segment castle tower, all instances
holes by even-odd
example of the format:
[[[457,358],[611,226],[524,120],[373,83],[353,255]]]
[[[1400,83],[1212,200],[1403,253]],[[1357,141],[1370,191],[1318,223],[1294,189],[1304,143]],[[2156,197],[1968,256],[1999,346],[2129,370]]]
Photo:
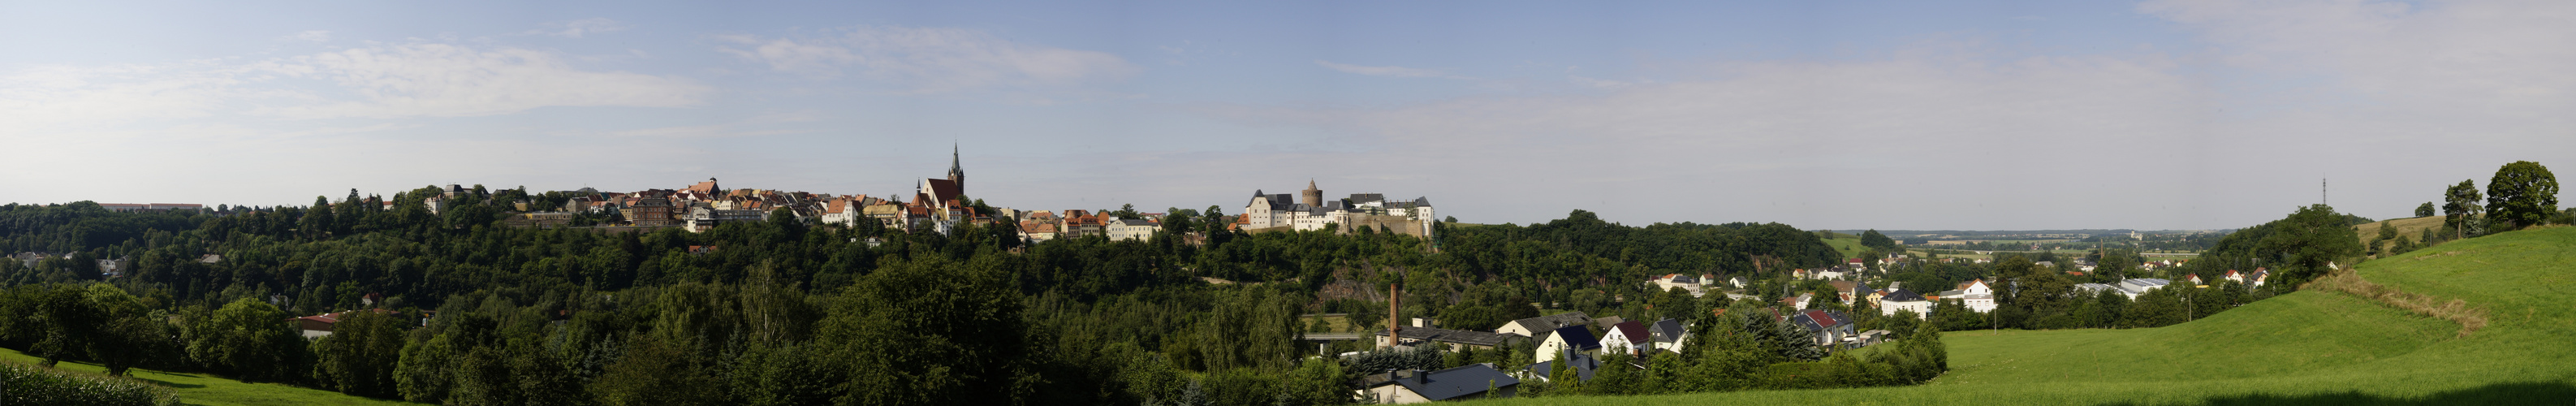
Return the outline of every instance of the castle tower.
[[[1316,186],[1313,180],[1310,178],[1310,184],[1308,188],[1302,191],[1300,202],[1309,207],[1321,207],[1322,193]]]
[[[962,167],[960,164],[957,146],[952,144],[952,168],[948,171],[947,179],[959,189],[962,194],[963,186],[965,176],[962,171]]]

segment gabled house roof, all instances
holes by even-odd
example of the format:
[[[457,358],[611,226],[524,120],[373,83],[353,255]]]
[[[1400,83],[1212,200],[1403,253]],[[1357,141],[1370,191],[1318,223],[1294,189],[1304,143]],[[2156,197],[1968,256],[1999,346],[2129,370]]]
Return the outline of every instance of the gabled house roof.
[[[1899,288],[1890,290],[1881,300],[1884,302],[1904,302],[1929,301],[1924,296],[1912,291]]]
[[[1544,341],[1550,336],[1560,337],[1572,350],[1587,351],[1602,348],[1598,340],[1588,330],[1586,326],[1580,325],[1560,327],[1553,330],[1537,339]]]
[[[1648,331],[1647,326],[1643,323],[1635,321],[1626,321],[1612,325],[1610,330],[1618,333],[1631,340],[1651,340],[1651,335]]]
[[[1596,371],[1601,365],[1598,359],[1591,355],[1567,350],[1556,359],[1566,361],[1566,367],[1573,371],[1578,382],[1591,380],[1594,376]],[[1549,374],[1557,361],[1534,363],[1528,367],[1531,374],[1546,379],[1553,379]]]
[[[954,199],[962,194],[962,188],[955,183],[947,179],[925,178],[923,188],[936,195],[934,201],[946,201]]]
[[[1513,341],[1530,339],[1516,335],[1486,332],[1422,327],[1405,327],[1397,331],[1399,339],[1418,340],[1495,347],[1502,346]],[[1375,332],[1374,336],[1383,337],[1387,334],[1382,329]]]
[[[1656,322],[1649,327],[1650,333],[1654,341],[1659,342],[1676,342],[1683,336],[1687,334],[1687,329],[1676,320],[1667,318]]]
[[[1807,310],[1798,313],[1790,318],[1790,321],[1811,331],[1820,331],[1850,324],[1848,317],[1836,312],[1821,310]]]
[[[1621,323],[1628,322],[1622,316],[1606,316],[1593,319],[1593,323],[1606,331],[1611,329],[1616,325]]]
[[[1391,376],[1393,383],[1432,401],[1456,399],[1483,393],[1490,389],[1498,389],[1516,385],[1521,382],[1487,364],[1472,364],[1459,367],[1427,372],[1415,371],[1409,376]]]
[[[1570,312],[1515,320],[1510,323],[1517,323],[1533,331],[1551,330],[1571,325],[1576,326],[1590,324],[1593,319],[1586,314],[1581,312]]]

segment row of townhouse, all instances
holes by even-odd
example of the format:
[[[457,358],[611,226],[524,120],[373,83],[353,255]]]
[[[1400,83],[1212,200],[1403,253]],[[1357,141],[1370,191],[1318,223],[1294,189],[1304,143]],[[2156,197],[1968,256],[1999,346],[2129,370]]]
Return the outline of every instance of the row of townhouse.
[[[1089,236],[1098,236],[1116,240],[1147,240],[1162,227],[1159,220],[1163,213],[1146,213],[1139,219],[1124,219],[1110,213],[1071,209],[1060,214],[1048,211],[1032,211],[1019,221],[1020,229],[1024,237],[1032,243],[1062,238],[1077,238]]]

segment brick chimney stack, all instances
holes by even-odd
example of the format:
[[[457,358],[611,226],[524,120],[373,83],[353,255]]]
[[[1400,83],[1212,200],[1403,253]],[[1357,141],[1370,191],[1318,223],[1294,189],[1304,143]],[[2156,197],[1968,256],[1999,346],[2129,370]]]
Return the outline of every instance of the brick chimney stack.
[[[1390,284],[1390,293],[1389,297],[1390,307],[1388,317],[1389,335],[1387,347],[1396,347],[1400,342],[1398,333],[1402,327],[1400,322],[1399,307],[1400,298],[1397,284]]]

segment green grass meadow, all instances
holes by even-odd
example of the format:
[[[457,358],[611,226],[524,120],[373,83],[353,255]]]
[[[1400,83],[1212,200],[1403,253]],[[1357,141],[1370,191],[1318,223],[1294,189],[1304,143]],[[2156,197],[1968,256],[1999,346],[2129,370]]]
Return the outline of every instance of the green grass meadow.
[[[173,388],[183,404],[216,406],[239,405],[417,405],[421,404],[346,395],[336,392],[270,383],[246,383],[203,373],[175,373],[136,368],[128,371],[131,377]],[[0,349],[0,361],[37,365],[41,363],[41,359],[15,350]],[[104,368],[96,364],[66,361],[56,365],[61,369],[104,374]]]
[[[2461,338],[2456,323],[2415,315],[2340,293],[2301,291],[2180,325],[2152,329],[1961,332],[1947,334],[1952,371],[1928,384],[1908,387],[1718,393],[1614,397],[1533,398],[1483,401],[1479,404],[1526,405],[1795,404],[1895,405],[2214,404],[2529,404],[2576,405],[2576,308],[2565,301],[2576,296],[2576,226],[2513,232],[2456,242],[2356,266],[2362,278],[2408,291],[2461,299],[2489,311],[2489,327]]]
[[[1860,235],[1852,234],[1844,234],[1836,233],[1835,238],[1825,239],[1821,240],[1835,249],[1841,254],[1843,258],[1854,258],[1859,257],[1866,248],[1860,245]]]

